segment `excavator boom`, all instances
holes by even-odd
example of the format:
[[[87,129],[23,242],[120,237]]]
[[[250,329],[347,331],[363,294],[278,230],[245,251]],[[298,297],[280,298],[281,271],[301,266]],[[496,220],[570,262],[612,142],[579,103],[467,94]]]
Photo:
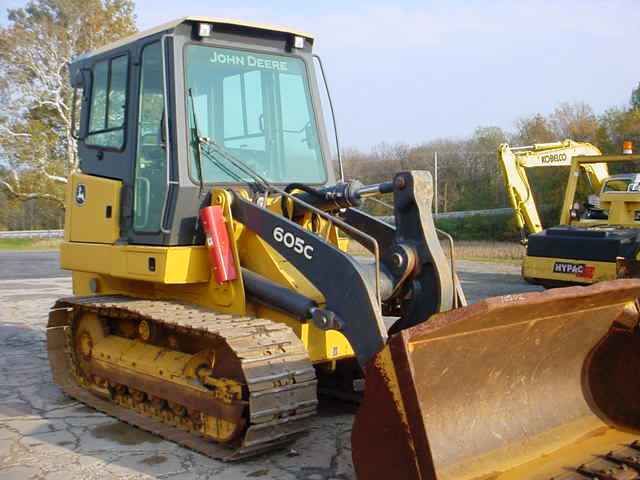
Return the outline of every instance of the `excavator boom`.
[[[571,166],[573,157],[581,155],[600,155],[600,151],[594,146],[588,143],[575,142],[571,140],[565,140],[560,142],[537,144],[521,147],[512,147],[507,144],[500,145],[498,149],[498,161],[501,167],[507,193],[511,206],[514,210],[516,222],[519,229],[524,232],[523,239],[528,234],[541,232],[543,227],[533,194],[526,172],[527,168]],[[595,189],[599,189],[603,180],[608,176],[607,164],[588,164],[584,168],[592,185]]]

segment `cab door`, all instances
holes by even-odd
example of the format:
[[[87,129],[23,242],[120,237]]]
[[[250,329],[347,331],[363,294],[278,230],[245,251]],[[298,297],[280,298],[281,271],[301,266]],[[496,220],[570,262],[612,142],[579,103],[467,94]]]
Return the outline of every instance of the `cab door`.
[[[133,233],[143,235],[161,235],[168,181],[167,174],[167,132],[165,121],[164,73],[160,40],[146,45],[142,48],[140,62],[140,80],[138,114],[136,129],[136,144],[134,182]]]

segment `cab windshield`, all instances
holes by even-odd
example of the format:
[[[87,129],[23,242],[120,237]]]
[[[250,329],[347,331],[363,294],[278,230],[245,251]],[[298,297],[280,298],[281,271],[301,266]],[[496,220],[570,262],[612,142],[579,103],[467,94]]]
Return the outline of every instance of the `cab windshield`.
[[[199,161],[196,132],[201,137],[206,137],[248,165],[261,176],[274,183],[325,183],[326,175],[304,62],[298,58],[281,55],[272,55],[200,45],[189,45],[186,49],[187,106],[190,138],[190,160],[192,177],[197,178],[197,161],[201,162],[203,182],[208,183],[231,183],[249,179],[237,172],[226,170],[204,156]]]
[[[632,183],[632,179],[620,178],[622,179],[612,179],[607,181],[603,189],[603,192],[626,192],[631,190],[630,186]]]

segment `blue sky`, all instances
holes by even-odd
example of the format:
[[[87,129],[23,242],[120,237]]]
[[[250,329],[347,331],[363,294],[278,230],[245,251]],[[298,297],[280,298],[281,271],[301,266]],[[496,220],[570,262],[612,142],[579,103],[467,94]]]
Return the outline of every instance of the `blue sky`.
[[[308,2],[282,0],[269,2],[259,1],[136,0],[139,28],[144,29],[187,14],[238,18],[295,27],[316,34],[316,50],[323,58],[334,96],[343,145],[367,148],[382,141],[416,143],[439,137],[458,137],[471,134],[476,126],[496,125],[511,130],[519,117],[539,112],[547,115],[561,101],[586,101],[599,113],[608,107],[627,105],[631,91],[640,81],[639,45],[640,41],[640,1],[633,0],[504,1],[500,0],[442,1],[336,1]],[[0,0],[1,9],[23,5],[24,0]]]

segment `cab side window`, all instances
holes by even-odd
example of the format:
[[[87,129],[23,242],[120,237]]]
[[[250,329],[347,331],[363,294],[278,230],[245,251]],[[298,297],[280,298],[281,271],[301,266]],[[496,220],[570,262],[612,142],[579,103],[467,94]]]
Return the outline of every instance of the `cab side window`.
[[[84,140],[87,145],[120,150],[124,147],[127,94],[128,64],[128,54],[98,62],[93,66],[92,73],[91,104],[90,109],[88,134]]]

